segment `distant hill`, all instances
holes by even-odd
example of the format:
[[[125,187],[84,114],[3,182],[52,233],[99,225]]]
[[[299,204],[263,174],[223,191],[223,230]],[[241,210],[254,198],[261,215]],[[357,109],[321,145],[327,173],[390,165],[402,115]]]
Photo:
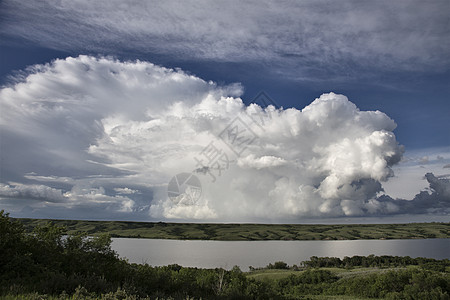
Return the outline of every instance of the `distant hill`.
[[[340,224],[333,225],[301,224],[230,224],[181,223],[105,221],[63,220],[31,219],[16,219],[24,224],[27,231],[31,231],[34,227],[50,222],[60,226],[65,226],[67,234],[73,234],[77,232],[82,232],[92,235],[107,233],[114,237],[146,238],[155,239],[188,239],[240,241],[245,240],[344,240],[367,239],[414,239],[437,238],[450,238],[450,223],[419,223],[397,224],[350,224],[346,225]]]

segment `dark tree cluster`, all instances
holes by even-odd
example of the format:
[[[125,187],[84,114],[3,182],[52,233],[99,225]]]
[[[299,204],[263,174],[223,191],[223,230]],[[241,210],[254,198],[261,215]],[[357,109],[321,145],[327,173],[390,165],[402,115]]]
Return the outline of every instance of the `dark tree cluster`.
[[[0,211],[0,296],[33,293],[56,295],[89,295],[93,298],[108,294],[114,295],[117,293],[140,298],[161,299],[167,298],[182,299],[189,297],[208,299],[253,299],[274,297],[273,292],[263,283],[246,277],[242,271],[236,267],[231,270],[187,268],[176,265],[153,267],[147,264],[131,264],[117,256],[110,246],[111,240],[109,236],[89,237],[83,234],[64,236],[63,229],[50,223],[35,228],[32,234],[25,233],[22,223],[12,220],[6,213]]]
[[[302,262],[303,266],[313,268],[333,267],[340,268],[369,267],[385,268],[396,267],[403,267],[412,265],[416,265],[422,268],[432,270],[443,272],[446,270],[446,267],[450,267],[450,260],[446,259],[441,260],[437,260],[429,258],[417,257],[419,258],[412,258],[408,256],[380,256],[371,255],[367,256],[362,256],[344,257],[344,259],[333,257],[317,257],[315,256],[311,257],[309,261]]]

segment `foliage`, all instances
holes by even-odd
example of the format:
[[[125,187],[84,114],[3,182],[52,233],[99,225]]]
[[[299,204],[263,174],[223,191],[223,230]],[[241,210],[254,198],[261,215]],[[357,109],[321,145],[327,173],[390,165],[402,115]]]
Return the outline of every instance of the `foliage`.
[[[265,268],[270,269],[289,269],[289,267],[287,263],[280,261],[278,261],[273,264],[271,263]]]
[[[441,272],[445,271],[446,267],[450,267],[450,260],[444,259],[439,261],[434,259],[420,257],[416,258],[412,258],[408,256],[378,256],[371,255],[367,256],[362,256],[344,257],[344,259],[333,257],[318,257],[314,256],[308,261],[301,262],[305,267],[314,268],[332,267],[343,268],[366,267],[388,268],[391,267],[404,267],[410,265],[416,265],[421,267],[424,269],[433,270]]]

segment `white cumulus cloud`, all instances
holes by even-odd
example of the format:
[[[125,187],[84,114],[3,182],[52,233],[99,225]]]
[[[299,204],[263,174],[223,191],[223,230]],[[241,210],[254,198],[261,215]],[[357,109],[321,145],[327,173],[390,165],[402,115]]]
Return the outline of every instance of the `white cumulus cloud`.
[[[35,184],[29,185],[17,183],[5,184],[0,183],[0,197],[22,198],[35,200],[38,199],[43,201],[54,202],[59,202],[64,201],[64,196],[61,190],[60,190],[43,185],[37,185]]]
[[[125,62],[105,57],[80,56],[33,67],[23,81],[0,90],[2,138],[9,144],[2,153],[2,161],[10,161],[3,166],[2,182],[21,177],[28,190],[36,180],[41,184],[28,194],[38,194],[35,198],[56,197],[67,207],[81,206],[124,214],[143,213],[153,218],[243,221],[261,219],[298,219],[304,217],[356,216],[401,213],[394,200],[379,200],[382,184],[392,176],[391,167],[400,160],[403,150],[396,140],[393,131],[397,124],[385,114],[378,111],[361,111],[345,96],[332,93],[323,94],[304,109],[246,106],[239,96],[243,91],[240,85],[219,86],[179,70],[166,69],[143,61]],[[200,197],[189,201],[175,201],[167,193],[169,181],[178,173],[191,173],[201,181],[201,187],[192,186]],[[17,197],[21,186],[2,185],[2,198]],[[49,190],[41,187],[44,182]]]

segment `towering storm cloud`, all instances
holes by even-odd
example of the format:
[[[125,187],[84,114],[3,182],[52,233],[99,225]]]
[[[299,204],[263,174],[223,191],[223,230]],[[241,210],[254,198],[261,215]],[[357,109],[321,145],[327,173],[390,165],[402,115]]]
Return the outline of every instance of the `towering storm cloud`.
[[[153,218],[218,220],[229,221],[293,219],[324,216],[328,217],[378,215],[402,213],[413,210],[402,202],[383,195],[382,183],[393,175],[391,167],[400,161],[403,152],[394,135],[395,122],[381,111],[361,111],[345,96],[332,93],[323,94],[302,110],[255,104],[245,105],[240,97],[244,89],[239,84],[220,86],[181,71],[163,68],[147,62],[123,62],[108,58],[80,56],[33,67],[14,79],[15,83],[1,90],[2,167],[0,192],[2,205],[13,210],[60,212],[67,208],[87,212],[94,218],[96,212],[109,212],[112,217],[136,214]],[[433,197],[448,197],[448,184],[430,174],[427,178],[431,185]],[[448,202],[424,201],[420,213],[433,208],[433,203],[438,203],[435,209],[448,209]],[[168,182],[180,188],[186,180],[183,190],[173,191]]]

